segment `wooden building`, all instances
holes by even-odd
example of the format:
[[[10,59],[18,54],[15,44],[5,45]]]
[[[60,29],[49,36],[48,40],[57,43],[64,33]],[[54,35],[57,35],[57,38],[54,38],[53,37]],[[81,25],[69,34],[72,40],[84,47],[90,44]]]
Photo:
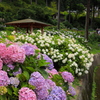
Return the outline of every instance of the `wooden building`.
[[[40,28],[41,30],[42,35],[43,33],[43,28],[47,26],[52,26],[50,24],[46,24],[46,23],[35,20],[28,18],[30,19],[26,19],[14,21],[6,23],[6,25],[11,25],[15,27],[15,31],[17,32],[17,27],[24,28],[26,28],[26,33],[29,33],[29,29],[31,34],[32,33],[34,28]]]

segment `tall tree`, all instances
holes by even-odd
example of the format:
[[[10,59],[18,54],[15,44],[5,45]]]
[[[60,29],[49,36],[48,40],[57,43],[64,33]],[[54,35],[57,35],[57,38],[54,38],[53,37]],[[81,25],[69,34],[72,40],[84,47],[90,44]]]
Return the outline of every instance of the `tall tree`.
[[[35,0],[36,5],[37,4],[37,0]]]
[[[30,4],[32,4],[32,0],[30,0]]]
[[[46,0],[46,6],[48,6],[48,0]]]
[[[58,29],[60,29],[60,0],[58,0]]]
[[[90,12],[90,0],[87,0],[87,7],[86,16],[85,29],[85,39],[88,40],[88,36],[89,34],[88,30],[89,26],[89,20],[90,14],[89,16]]]

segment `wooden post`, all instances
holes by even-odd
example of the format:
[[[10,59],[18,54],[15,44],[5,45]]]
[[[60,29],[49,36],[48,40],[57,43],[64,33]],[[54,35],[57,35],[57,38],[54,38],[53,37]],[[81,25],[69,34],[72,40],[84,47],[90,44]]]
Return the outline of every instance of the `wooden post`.
[[[28,33],[28,28],[27,26],[26,33]]]
[[[43,31],[43,26],[41,29],[41,34],[45,33]]]
[[[15,31],[17,34],[17,26],[15,26]]]
[[[31,24],[30,28],[30,32],[32,35],[33,29],[33,24]]]

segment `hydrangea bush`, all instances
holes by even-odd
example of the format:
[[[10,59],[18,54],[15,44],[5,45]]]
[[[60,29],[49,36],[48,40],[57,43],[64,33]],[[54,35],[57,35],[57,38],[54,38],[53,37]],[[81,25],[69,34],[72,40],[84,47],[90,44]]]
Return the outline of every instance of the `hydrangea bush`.
[[[68,100],[76,94],[75,90],[72,84],[74,80],[74,79],[73,75],[69,72],[64,71],[60,72],[55,69],[54,66],[53,62],[51,58],[45,54],[41,53],[39,48],[35,45],[33,45],[29,43],[24,44],[20,43],[7,42],[6,44],[4,43],[0,43],[0,100],[13,100],[11,99],[18,100],[65,100],[69,99]],[[60,81],[55,81],[58,80]]]
[[[49,34],[47,35],[46,31],[42,36],[39,31],[38,33],[37,31],[36,35],[35,33],[29,34],[16,35],[15,41],[19,41],[23,43],[32,43],[33,45],[37,45],[40,49],[42,53],[47,55],[52,58],[52,59],[54,63],[56,68],[61,70],[62,71],[67,70],[75,75],[76,75],[80,76],[84,74],[84,73],[87,74],[89,69],[92,64],[93,60],[93,54],[90,53],[89,50],[79,43],[75,38],[75,37],[80,38],[81,38],[81,37],[74,35],[76,36],[72,37],[72,33],[71,32],[67,32],[66,34],[69,33],[69,35],[65,35],[65,33],[64,34],[60,32],[60,34],[54,35]]]

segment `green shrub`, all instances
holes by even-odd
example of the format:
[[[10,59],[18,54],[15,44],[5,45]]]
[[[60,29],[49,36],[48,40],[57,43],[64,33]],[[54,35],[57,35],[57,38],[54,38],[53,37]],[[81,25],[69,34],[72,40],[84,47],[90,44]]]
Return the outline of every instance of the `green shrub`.
[[[94,22],[93,28],[96,29],[96,28],[100,28],[100,18],[96,18],[95,17]]]
[[[96,34],[97,33],[93,33],[89,35],[89,42],[92,42],[90,43],[95,42],[100,42],[100,35]]]
[[[71,23],[69,23],[69,20],[68,22],[67,20],[62,23],[68,28],[72,28],[73,27]]]
[[[13,27],[5,27],[5,30],[8,31],[14,31],[15,28]]]

